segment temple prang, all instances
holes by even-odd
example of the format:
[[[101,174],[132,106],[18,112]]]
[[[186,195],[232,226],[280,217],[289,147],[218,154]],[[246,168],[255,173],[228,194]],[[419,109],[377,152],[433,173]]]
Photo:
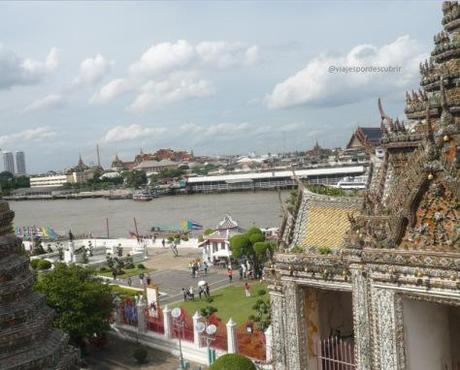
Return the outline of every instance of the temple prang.
[[[10,210],[7,202],[0,200],[0,369],[5,370],[48,369],[71,370],[78,369],[79,355],[76,349],[68,345],[68,336],[60,331],[52,328],[54,311],[46,305],[44,297],[32,290],[36,278],[29,266],[29,258],[24,255],[21,241],[14,235],[12,223],[14,216],[14,212]]]

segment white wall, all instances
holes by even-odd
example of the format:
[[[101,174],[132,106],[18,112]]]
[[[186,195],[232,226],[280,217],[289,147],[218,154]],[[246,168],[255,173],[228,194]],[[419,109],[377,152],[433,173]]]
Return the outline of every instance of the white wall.
[[[407,299],[403,299],[405,335],[407,354],[407,370],[442,370],[444,363],[451,364],[451,346],[449,324],[449,307],[445,305]]]

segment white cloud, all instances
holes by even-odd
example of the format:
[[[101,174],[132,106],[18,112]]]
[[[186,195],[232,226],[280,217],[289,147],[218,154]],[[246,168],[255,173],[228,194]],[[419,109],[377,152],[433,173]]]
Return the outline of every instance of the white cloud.
[[[179,40],[175,43],[166,42],[153,45],[143,53],[140,59],[131,65],[130,70],[131,73],[139,75],[157,75],[160,73],[164,73],[169,72],[175,69],[182,68],[188,65],[195,58],[195,47],[185,40]]]
[[[140,93],[128,108],[129,111],[139,113],[169,104],[190,99],[204,97],[212,95],[214,91],[212,85],[208,81],[202,80],[196,80],[178,75],[176,75],[162,81],[150,81],[143,86]]]
[[[258,127],[247,123],[221,123],[210,125],[199,125],[190,123],[180,126],[180,131],[184,134],[188,134],[197,135],[203,137],[216,137],[223,136],[227,137],[234,136],[240,134],[252,132]]]
[[[142,112],[152,107],[154,108],[188,99],[208,96],[214,93],[212,83],[201,77],[202,73],[210,69],[221,69],[252,66],[257,62],[259,51],[258,46],[250,45],[240,42],[230,42],[220,41],[216,42],[206,41],[194,44],[186,40],[179,40],[174,43],[166,42],[155,44],[146,50],[137,61],[131,64],[126,77],[113,80],[101,88],[91,99],[91,103],[106,103],[127,92],[136,92],[137,96],[127,110],[134,112]]]
[[[7,89],[15,86],[33,84],[39,82],[50,73],[56,69],[59,63],[59,53],[56,48],[52,48],[44,62],[28,58],[22,58],[12,51],[7,49],[2,45],[0,43],[0,89]]]
[[[101,54],[97,54],[94,58],[87,58],[81,62],[80,67],[79,75],[76,79],[76,83],[79,84],[91,85],[96,83],[102,80],[110,71],[113,62],[108,60],[103,56]]]
[[[102,140],[107,143],[114,142],[120,142],[133,140],[143,138],[151,137],[163,133],[167,130],[164,128],[150,128],[135,124],[124,126],[122,125],[116,126],[107,131]]]
[[[91,103],[106,103],[123,94],[131,90],[132,89],[131,82],[124,79],[116,79],[111,81],[105,85],[96,93],[93,96],[90,100]]]
[[[39,142],[46,141],[56,136],[57,134],[55,131],[48,127],[36,127],[38,128],[29,129],[19,132],[7,135],[0,136],[0,145],[8,145],[13,144],[19,142],[24,142],[28,141]]]
[[[64,102],[64,99],[62,95],[58,94],[51,94],[36,100],[26,107],[24,111],[27,112],[55,108],[62,106]]]
[[[393,91],[399,91],[414,85],[418,76],[418,64],[425,56],[419,44],[413,39],[406,35],[399,38],[393,42],[379,48],[372,45],[359,45],[350,50],[348,54],[336,57],[322,55],[310,61],[305,68],[275,86],[272,92],[266,97],[265,102],[269,108],[285,108],[302,105],[327,105],[334,106],[362,100],[370,96],[374,97],[387,94]],[[330,66],[334,67],[401,67],[399,71],[387,72],[351,72],[346,73],[335,71],[330,72]]]
[[[247,46],[246,44],[237,42],[233,43],[225,42],[209,42],[205,41],[197,44],[196,49],[199,61],[206,66],[216,67],[222,69],[227,68],[253,65],[257,62],[259,50],[257,46]]]

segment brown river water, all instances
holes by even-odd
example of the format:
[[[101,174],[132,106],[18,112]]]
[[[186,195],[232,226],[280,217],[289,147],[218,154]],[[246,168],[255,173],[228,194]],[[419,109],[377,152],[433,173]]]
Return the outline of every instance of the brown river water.
[[[71,229],[74,234],[93,233],[94,236],[106,236],[106,218],[109,219],[110,237],[126,237],[130,231],[135,231],[133,218],[136,218],[139,233],[147,233],[153,225],[179,225],[182,220],[191,219],[207,227],[214,227],[222,218],[225,213],[229,213],[243,227],[249,227],[255,225],[262,227],[278,227],[281,221],[281,208],[278,193],[274,191],[252,193],[247,192],[199,195],[201,194],[161,197],[149,202],[138,202],[131,200],[84,199],[80,200],[10,201],[10,208],[16,212],[14,223],[18,226],[35,225],[50,226],[62,235]],[[282,198],[286,199],[288,192],[282,192]]]

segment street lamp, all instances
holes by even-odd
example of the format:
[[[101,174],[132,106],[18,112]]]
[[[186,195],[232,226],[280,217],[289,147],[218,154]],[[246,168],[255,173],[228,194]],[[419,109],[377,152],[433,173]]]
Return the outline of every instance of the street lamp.
[[[171,315],[173,319],[173,323],[176,328],[177,328],[179,332],[178,339],[179,343],[179,347],[180,365],[179,370],[183,370],[187,368],[184,361],[182,350],[181,342],[181,338],[183,331],[185,323],[181,316],[182,316],[182,312],[180,307],[176,307],[171,311]]]
[[[215,350],[211,351],[210,347],[210,343],[215,340],[214,336],[217,330],[216,326],[212,324],[208,325],[202,322],[198,322],[195,327],[195,329],[206,341],[207,350],[208,354],[208,365],[211,365],[215,360]]]

